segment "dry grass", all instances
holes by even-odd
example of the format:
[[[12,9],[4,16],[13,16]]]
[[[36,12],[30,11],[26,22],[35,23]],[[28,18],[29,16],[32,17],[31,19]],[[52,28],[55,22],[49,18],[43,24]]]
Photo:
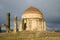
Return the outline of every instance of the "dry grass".
[[[11,33],[0,33],[0,40],[60,40],[60,32],[33,32],[23,31],[23,32]]]

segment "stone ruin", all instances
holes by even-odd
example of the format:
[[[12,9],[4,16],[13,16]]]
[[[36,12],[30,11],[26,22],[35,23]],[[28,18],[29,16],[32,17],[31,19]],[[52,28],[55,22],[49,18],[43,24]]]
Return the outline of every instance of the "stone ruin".
[[[43,19],[43,14],[41,13],[42,12],[37,9],[38,8],[30,7],[26,10],[24,11],[26,12],[24,12],[20,21],[20,22],[19,26],[18,31],[25,31],[23,30],[30,31],[46,31],[46,22],[44,18]],[[10,13],[9,11],[6,15],[6,21],[7,19],[6,24],[3,24],[1,25],[6,27],[6,32],[10,32],[11,31],[10,28]],[[14,16],[14,27],[13,32],[16,33],[17,31],[17,16]],[[0,30],[1,32],[1,28],[0,26]]]

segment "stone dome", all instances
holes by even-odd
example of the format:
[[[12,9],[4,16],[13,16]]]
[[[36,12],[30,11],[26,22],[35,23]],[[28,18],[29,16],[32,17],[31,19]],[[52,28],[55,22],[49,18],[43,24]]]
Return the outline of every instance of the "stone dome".
[[[43,17],[43,13],[42,15],[41,11],[34,7],[28,7],[30,8],[26,9],[22,15],[22,18],[42,18]]]

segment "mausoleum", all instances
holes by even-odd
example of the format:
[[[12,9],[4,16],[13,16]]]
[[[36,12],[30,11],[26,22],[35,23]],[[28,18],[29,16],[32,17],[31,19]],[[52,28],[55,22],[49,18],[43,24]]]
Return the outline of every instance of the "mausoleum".
[[[26,9],[22,15],[19,26],[19,31],[25,31],[23,30],[30,31],[46,31],[46,22],[44,18],[43,19],[43,15],[41,11],[34,7],[28,7],[30,8]]]

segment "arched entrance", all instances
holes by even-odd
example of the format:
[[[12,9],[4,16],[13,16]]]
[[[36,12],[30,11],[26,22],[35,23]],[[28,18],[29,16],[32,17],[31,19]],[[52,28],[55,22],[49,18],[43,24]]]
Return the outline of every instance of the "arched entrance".
[[[24,19],[23,22],[23,28],[22,26],[23,30],[26,30],[27,24],[26,19]]]
[[[26,23],[24,23],[23,31],[24,30],[26,30]]]

